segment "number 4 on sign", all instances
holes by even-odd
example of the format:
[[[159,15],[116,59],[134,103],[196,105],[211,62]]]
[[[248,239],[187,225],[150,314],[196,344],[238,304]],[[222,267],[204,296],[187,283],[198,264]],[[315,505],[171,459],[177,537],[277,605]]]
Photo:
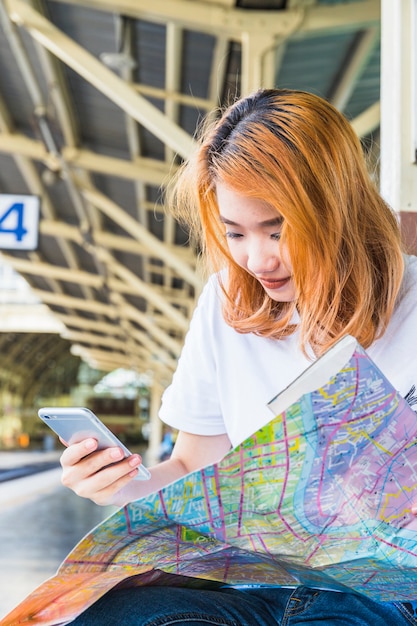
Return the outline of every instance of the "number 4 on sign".
[[[16,202],[7,209],[0,218],[0,233],[14,233],[17,241],[21,242],[28,231],[23,227],[24,204],[21,202]],[[16,220],[14,228],[7,227],[7,225],[10,221],[14,222]]]
[[[38,196],[24,195],[0,194],[0,249],[18,249],[33,250],[37,248],[38,241],[39,219],[39,200]]]

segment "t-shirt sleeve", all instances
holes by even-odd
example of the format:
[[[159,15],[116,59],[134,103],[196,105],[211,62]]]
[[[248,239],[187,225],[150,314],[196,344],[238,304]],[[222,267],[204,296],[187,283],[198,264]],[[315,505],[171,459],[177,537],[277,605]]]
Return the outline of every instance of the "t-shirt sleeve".
[[[215,324],[215,319],[221,315],[221,304],[217,277],[212,277],[203,290],[196,306],[172,382],[163,394],[159,417],[167,424],[173,428],[194,434],[211,435],[225,434],[226,430],[220,406],[217,379],[217,370],[215,358],[214,342],[218,339],[213,331]]]

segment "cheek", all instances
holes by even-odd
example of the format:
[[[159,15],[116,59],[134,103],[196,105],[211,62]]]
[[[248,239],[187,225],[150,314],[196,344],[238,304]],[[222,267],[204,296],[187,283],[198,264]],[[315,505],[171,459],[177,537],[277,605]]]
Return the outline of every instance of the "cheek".
[[[229,252],[234,262],[236,263],[241,267],[246,268],[246,259],[247,255],[245,253],[243,246],[238,246],[232,243],[229,243],[228,246]]]

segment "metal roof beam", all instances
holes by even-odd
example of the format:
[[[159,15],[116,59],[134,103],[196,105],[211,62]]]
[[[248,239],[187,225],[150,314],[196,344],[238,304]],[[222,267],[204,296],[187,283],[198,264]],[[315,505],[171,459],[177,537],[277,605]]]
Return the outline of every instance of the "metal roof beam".
[[[50,87],[48,91],[48,96],[53,104],[56,116],[58,120],[64,136],[66,145],[76,147],[79,143],[79,128],[72,104],[69,90],[62,66],[57,60],[55,56],[50,54],[43,46],[36,44],[35,45],[41,67],[47,83]],[[45,5],[45,0],[31,0],[33,7],[45,16],[47,12]]]
[[[117,4],[112,0],[55,0],[62,2],[114,13],[116,8],[118,13],[135,18],[162,23],[172,22],[180,24],[182,27],[210,33],[216,36],[223,33],[240,42],[242,32],[263,32],[265,36],[285,34],[288,30],[288,24],[293,21],[295,16],[300,14],[300,9],[278,10],[249,10],[233,7],[226,7],[205,2],[185,0],[152,0],[118,0]],[[365,24],[372,25],[380,22],[380,0],[365,0],[355,3],[354,11],[351,4],[342,4],[334,6],[314,6],[303,9],[305,17],[298,33],[303,35],[326,30],[349,32]]]
[[[132,352],[126,349],[126,341],[115,338],[111,336],[101,335],[94,333],[79,332],[71,330],[68,330],[62,333],[62,338],[67,340],[74,344],[78,343],[82,345],[87,344],[86,348],[89,352],[98,348],[111,348],[112,352],[123,354],[125,351],[128,358],[132,358]],[[174,370],[176,365],[176,361],[168,356],[166,352],[161,347],[157,345],[143,332],[135,331],[133,334],[139,345],[135,345],[134,355],[137,357],[138,347],[151,355],[157,355],[170,369]]]
[[[120,312],[115,304],[108,304],[84,299],[37,289],[33,289],[33,293],[46,304],[76,310],[103,315],[115,320],[120,318]],[[125,317],[138,322],[164,346],[170,348],[174,354],[179,354],[179,349],[178,342],[162,331],[157,329],[148,316],[141,316],[139,311],[132,306],[123,304]]]
[[[96,348],[92,349],[86,346],[78,344],[72,344],[70,350],[71,354],[79,357],[86,362],[93,368],[104,371],[111,371],[120,367],[128,369],[137,367],[138,363],[140,360],[137,355],[134,359],[131,355],[125,353],[105,351]]]
[[[151,286],[147,284],[126,267],[119,263],[115,257],[108,251],[103,249],[99,251],[100,260],[107,265],[109,273],[117,275],[122,280],[136,288],[137,295],[143,297],[157,309],[169,318],[174,326],[179,328],[184,331],[188,330],[189,321],[177,308],[173,306]]]
[[[101,350],[97,347],[92,347],[81,344],[74,343],[71,347],[71,353],[81,358],[97,369],[104,369],[113,370],[119,367],[138,369],[142,371],[153,368],[152,362],[158,360],[158,366],[162,368],[165,374],[171,375],[176,366],[176,361],[168,358],[164,354],[152,350],[152,343],[148,349],[137,346],[137,350],[134,354],[121,351],[111,351]]]
[[[0,97],[0,129],[1,133],[7,133],[11,132],[14,126],[11,114],[7,108],[3,98]]]
[[[75,283],[99,289],[104,285],[104,277],[97,274],[91,274],[85,271],[71,268],[66,268],[40,261],[36,261],[23,259],[3,253],[2,258],[18,272],[20,273],[34,275],[52,279]]]
[[[164,364],[166,368],[173,372],[174,372],[177,366],[177,359],[170,357],[166,350],[161,349],[158,345],[153,342],[144,332],[136,330],[131,328],[130,331],[132,337],[137,341],[143,344],[148,353],[152,359],[158,358],[159,362]]]
[[[168,167],[167,163],[147,158],[136,157],[133,161],[98,154],[88,150],[69,147],[63,147],[61,153],[64,160],[70,166],[94,172],[131,180],[140,180],[147,184],[158,186],[166,184],[168,177],[175,171],[175,167]],[[58,171],[60,167],[60,160],[56,158],[47,151],[43,142],[29,138],[21,134],[4,132],[0,134],[0,152],[13,155],[19,154],[44,163],[52,171]]]
[[[114,278],[106,278],[101,275],[90,273],[86,271],[66,268],[40,261],[23,259],[10,255],[2,254],[2,258],[16,271],[25,275],[32,275],[91,287],[98,290],[102,288],[105,283],[110,290],[116,295],[122,293],[133,296],[137,296],[137,292],[136,288],[122,280]],[[171,304],[180,302],[185,305],[182,298],[171,297],[165,293],[162,287],[159,292]],[[158,291],[155,285],[151,289]]]
[[[50,153],[60,161],[60,168],[65,170],[66,165],[57,151],[45,115],[46,107],[38,78],[32,66],[31,60],[20,35],[15,25],[11,20],[5,9],[4,5],[0,2],[0,20],[10,47],[16,59],[18,67],[28,92],[38,126]],[[32,192],[42,197],[43,214],[50,216],[55,213],[54,208],[43,188],[43,184],[33,163],[23,156],[15,155],[15,161]],[[73,184],[70,176],[64,176],[65,185],[76,209],[84,215],[84,209],[79,200],[79,196]],[[78,263],[76,257],[68,242],[58,242],[64,256],[71,267],[78,268]],[[91,292],[84,288],[86,297],[91,297]]]
[[[177,24],[169,23],[166,29],[166,43],[165,62],[166,88],[169,93],[179,92],[181,88],[182,54],[183,48],[183,30]],[[165,116],[172,121],[177,124],[179,117],[179,107],[178,102],[168,97],[164,100],[165,112]],[[174,156],[168,145],[165,148],[165,157],[167,161],[171,162]]]
[[[93,189],[82,189],[81,191],[84,197],[95,206],[102,211],[111,219],[120,226],[125,229],[127,233],[139,240],[148,250],[149,254],[157,257],[164,261],[167,265],[177,272],[178,275],[199,290],[202,285],[202,279],[196,271],[181,259],[175,256],[165,244],[152,234],[142,225],[129,215],[112,200],[97,190]]]
[[[128,236],[123,236],[99,230],[93,230],[93,239],[95,244],[107,248],[127,252],[138,255],[146,254],[145,246],[139,241]],[[73,226],[58,220],[46,219],[42,219],[39,226],[40,231],[43,235],[63,239],[68,239],[82,246],[84,241],[84,237],[82,232],[78,226]],[[195,267],[196,263],[196,256],[191,248],[183,246],[165,244],[166,248],[170,250],[172,254],[180,258],[191,267]]]
[[[92,300],[88,300],[81,298],[76,298],[65,294],[48,291],[40,289],[32,288],[32,292],[42,301],[46,304],[70,309],[84,311],[100,315],[104,315],[112,319],[116,319],[118,317],[118,313],[113,305]]]
[[[361,138],[365,137],[377,129],[380,124],[380,102],[376,102],[358,116],[352,120],[351,124],[359,137]]]
[[[71,327],[88,330],[89,331],[94,331],[98,333],[106,334],[106,333],[115,337],[124,337],[124,331],[117,326],[116,324],[74,315],[64,313],[56,312],[54,314],[66,328]]]
[[[171,351],[177,358],[180,354],[182,343],[171,337],[151,320],[149,316],[141,312],[124,300],[123,301],[124,311],[127,319],[138,324],[152,336],[158,342],[163,346]],[[77,316],[58,313],[54,315],[67,327],[73,327],[86,330],[91,330],[115,336],[125,336],[125,332],[114,324],[108,323]]]
[[[150,316],[143,313],[125,301],[123,303],[123,309],[127,317],[131,320],[137,323],[146,330],[159,342],[173,353],[177,358],[181,354],[182,343],[172,337],[157,325],[150,317]]]
[[[175,103],[196,108],[205,110],[209,113],[218,103],[218,98],[214,96],[208,99],[174,91],[168,88],[160,88],[139,83],[133,83],[133,87],[141,94],[153,98],[160,99],[161,101],[170,100]],[[213,63],[215,70],[216,79],[218,74],[220,71],[220,77],[217,81],[221,84],[222,71],[219,67],[223,60],[223,55],[227,53],[225,50],[220,53],[218,60]],[[223,38],[222,45],[223,46],[227,38]],[[211,88],[209,93],[212,93]]]
[[[110,348],[122,352],[126,349],[126,342],[125,337],[119,339],[109,335],[104,335],[92,332],[83,332],[67,329],[61,335],[63,338],[68,340],[72,343],[79,343]]]
[[[32,37],[106,96],[134,119],[141,124],[162,141],[183,157],[187,157],[192,149],[194,142],[191,136],[179,126],[168,120],[164,114],[142,97],[128,84],[91,54],[65,34],[38,12],[21,0],[8,0],[11,21],[28,30]]]
[[[168,177],[174,173],[176,169],[174,166],[170,167],[166,163],[152,159],[136,156],[131,160],[123,159],[101,155],[85,149],[80,149],[64,148],[62,154],[65,160],[74,167],[79,167],[91,171],[108,175],[142,182],[159,187],[167,183]]]
[[[363,72],[378,41],[379,35],[379,28],[373,27],[363,32],[353,52],[345,65],[345,67],[341,68],[340,76],[332,91],[331,101],[335,107],[342,111],[344,110],[357,83]]]

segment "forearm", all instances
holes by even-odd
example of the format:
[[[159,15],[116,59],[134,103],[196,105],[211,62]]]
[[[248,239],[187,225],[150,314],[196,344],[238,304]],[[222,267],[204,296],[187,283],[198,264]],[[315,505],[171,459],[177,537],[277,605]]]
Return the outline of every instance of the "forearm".
[[[157,491],[188,473],[188,470],[180,458],[171,458],[150,468],[151,476],[150,480],[132,480],[118,492],[114,496],[112,503],[117,506],[123,506],[127,503],[141,498]]]
[[[121,448],[109,448],[97,451],[97,440],[90,438],[70,446],[62,454],[61,463],[63,468],[62,483],[81,497],[89,498],[98,505],[109,505],[123,506],[128,502],[133,501],[157,491],[188,473],[217,461],[231,448],[227,435],[213,436],[202,436],[179,433],[171,458],[150,469],[151,476],[149,480],[136,480],[137,468],[142,459],[137,453],[125,458]]]

